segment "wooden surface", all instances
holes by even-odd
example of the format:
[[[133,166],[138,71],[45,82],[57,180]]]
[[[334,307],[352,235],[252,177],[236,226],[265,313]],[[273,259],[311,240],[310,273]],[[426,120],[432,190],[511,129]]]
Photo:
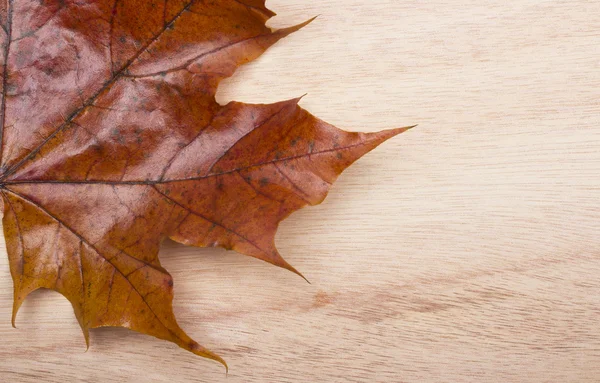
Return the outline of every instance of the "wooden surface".
[[[600,1],[519,1],[271,0],[267,4],[280,14],[270,24],[276,27],[297,23],[320,13],[316,22],[279,44],[253,64],[246,66],[220,88],[219,101],[273,102],[309,93],[300,104],[324,120],[349,130],[374,130],[418,123],[420,127],[385,144],[344,173],[323,205],[296,213],[282,225],[276,241],[283,255],[310,279],[311,285],[290,273],[237,254],[165,244],[161,259],[175,279],[175,311],[184,330],[225,358],[231,367],[228,377],[220,365],[200,359],[168,343],[120,329],[93,330],[88,353],[68,301],[49,291],[33,293],[20,311],[17,330],[10,327],[12,288],[3,239],[0,260],[0,381],[7,382],[383,382],[599,382],[600,373]]]

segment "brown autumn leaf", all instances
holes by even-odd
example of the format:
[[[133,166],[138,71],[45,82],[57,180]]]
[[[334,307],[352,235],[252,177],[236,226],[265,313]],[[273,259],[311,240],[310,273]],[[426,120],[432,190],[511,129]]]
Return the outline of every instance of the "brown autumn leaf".
[[[344,132],[317,119],[299,107],[297,99],[269,105],[252,105],[233,102],[221,107],[214,98],[219,81],[231,75],[238,66],[254,59],[275,42],[309,23],[274,31],[264,25],[273,14],[261,0],[7,0],[0,4],[2,89],[0,109],[0,189],[4,205],[3,224],[14,287],[13,326],[18,309],[28,294],[41,287],[56,290],[70,301],[89,345],[88,330],[103,326],[120,326],[170,341],[198,355],[224,363],[221,358],[193,341],[178,325],[172,311],[173,280],[158,260],[159,245],[166,236],[186,245],[225,247],[296,272],[275,249],[274,236],[279,222],[301,207],[320,203],[339,174],[354,161],[405,128],[370,134]]]

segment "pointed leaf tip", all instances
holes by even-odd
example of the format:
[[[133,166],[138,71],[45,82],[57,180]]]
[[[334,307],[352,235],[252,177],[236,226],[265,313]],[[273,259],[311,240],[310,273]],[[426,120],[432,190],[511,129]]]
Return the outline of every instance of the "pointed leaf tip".
[[[412,129],[418,125],[412,125],[412,126],[383,130],[378,132],[372,133],[367,133],[367,136],[370,141],[375,143],[378,145],[388,140],[389,139],[394,137],[407,131]]]
[[[288,263],[286,261],[286,265],[282,266],[286,269],[290,271],[304,279],[308,284],[311,284],[311,282],[300,272],[295,268]]]
[[[382,131],[381,133],[388,133],[389,137],[390,138],[410,130],[416,127],[418,125],[411,125],[413,126],[408,126],[404,127],[391,129]]]
[[[197,355],[203,357],[213,360],[219,363],[224,366],[226,370],[226,374],[228,373],[229,369],[228,365],[225,360],[218,355],[208,350],[203,348],[202,349],[201,345],[199,349],[193,349],[192,352]]]
[[[11,321],[12,327],[16,329],[17,328],[16,323],[16,318],[20,307],[21,301],[16,299],[18,298],[15,295],[15,297],[13,300],[13,308],[12,312]]]
[[[86,348],[85,352],[87,353],[89,351],[90,347],[89,329],[82,327],[82,331],[84,336],[84,339],[86,344]]]
[[[289,27],[280,29],[275,31],[275,33],[280,35],[283,37],[287,36],[303,28],[313,22],[318,16],[316,16],[302,23]]]

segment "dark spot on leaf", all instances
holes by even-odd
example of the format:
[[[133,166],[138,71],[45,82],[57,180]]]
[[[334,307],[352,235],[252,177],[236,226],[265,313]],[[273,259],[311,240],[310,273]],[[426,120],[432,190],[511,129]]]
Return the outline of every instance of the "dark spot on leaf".
[[[10,82],[7,83],[6,93],[8,96],[12,96],[16,95],[17,90],[17,86],[14,84]]]

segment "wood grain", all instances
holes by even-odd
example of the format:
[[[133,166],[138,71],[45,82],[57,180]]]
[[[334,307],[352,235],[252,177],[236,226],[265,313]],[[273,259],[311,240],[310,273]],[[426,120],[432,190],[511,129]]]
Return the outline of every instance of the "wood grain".
[[[161,258],[175,279],[175,309],[183,328],[197,340],[221,354],[231,366],[228,377],[218,364],[204,361],[170,344],[120,329],[93,330],[88,353],[68,302],[55,293],[42,291],[29,298],[20,312],[16,331],[10,325],[12,288],[3,239],[0,260],[0,380],[8,382],[370,382],[597,382],[600,378],[600,27],[600,1],[461,1],[333,0],[329,1],[271,0],[268,5],[280,14],[270,24],[276,27],[294,24],[320,13],[316,22],[282,42],[222,86],[219,101],[272,102],[305,94],[301,105],[328,122],[347,129],[369,131],[418,123],[420,127],[383,145],[344,174],[324,204],[296,213],[282,225],[276,242],[283,255],[312,281],[311,286],[292,274],[243,256],[218,250],[197,249],[166,243]]]

